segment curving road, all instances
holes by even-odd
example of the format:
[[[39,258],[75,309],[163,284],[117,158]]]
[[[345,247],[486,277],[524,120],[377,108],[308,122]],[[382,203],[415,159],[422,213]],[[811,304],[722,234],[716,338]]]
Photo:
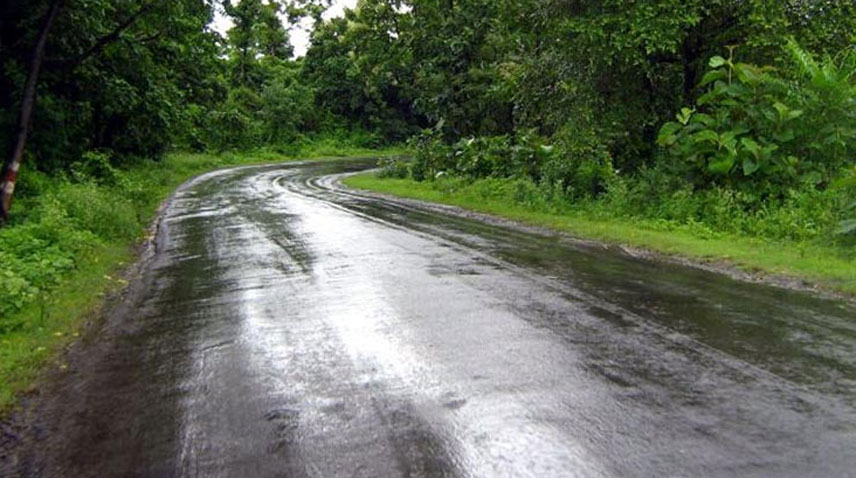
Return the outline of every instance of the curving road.
[[[437,207],[358,194],[337,186],[337,175],[374,166],[372,161],[353,160],[235,169],[205,175],[180,188],[164,214],[154,254],[146,259],[127,296],[114,306],[98,337],[77,351],[72,374],[52,387],[32,412],[35,422],[6,466],[10,476],[369,477],[853,477],[856,469],[856,309],[844,304],[771,287],[742,283],[705,271],[632,257],[621,251],[482,220]]]

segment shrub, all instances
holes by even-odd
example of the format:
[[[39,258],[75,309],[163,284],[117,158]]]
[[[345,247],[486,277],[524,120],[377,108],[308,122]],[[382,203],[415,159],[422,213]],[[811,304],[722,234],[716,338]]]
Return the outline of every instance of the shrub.
[[[856,168],[851,168],[838,181],[835,189],[840,192],[842,215],[835,231],[837,235],[852,238],[856,237]]]
[[[616,176],[611,157],[605,144],[601,142],[597,133],[591,129],[581,130],[566,124],[553,138],[556,144],[556,154],[551,154],[544,163],[542,172],[543,180],[559,188],[571,198],[578,199],[596,197],[605,192],[608,185]]]
[[[676,116],[677,121],[666,123],[659,132],[658,144],[666,150],[674,167],[699,187],[716,186],[739,187],[757,194],[759,202],[795,186],[827,187],[856,152],[856,58],[850,52],[837,59],[829,58],[819,63],[791,40],[787,49],[799,72],[792,78],[787,78],[774,68],[736,62],[733,58],[713,57],[710,61],[711,71],[704,76],[700,86],[710,89],[697,100],[695,108],[685,107]]]
[[[426,130],[408,140],[408,147],[414,151],[414,160],[411,169],[412,178],[419,181],[435,179],[439,174],[454,170],[454,154],[451,147],[444,141],[439,127]]]
[[[118,178],[118,173],[111,163],[111,156],[109,152],[103,151],[88,151],[82,155],[80,159],[72,163],[69,169],[71,178],[78,182],[94,181],[102,184],[115,185]]]
[[[254,112],[260,111],[260,105],[262,101],[255,92],[247,88],[236,88],[229,91],[228,97],[217,110],[211,110],[207,119],[207,144],[219,151],[235,149],[245,149],[260,146],[262,135],[262,124],[254,118]]]
[[[446,174],[459,175],[470,179],[493,178],[517,178],[545,184],[548,190],[555,189],[572,198],[594,197],[606,191],[606,184],[615,177],[611,159],[605,147],[592,136],[581,138],[568,130],[556,136],[558,147],[548,144],[547,140],[531,131],[518,132],[514,137],[502,136],[465,138],[451,145],[444,142],[440,133],[435,129],[426,131],[410,140],[410,146],[415,152],[415,160],[411,169],[412,177],[417,180],[435,179]]]
[[[77,259],[93,250],[99,243],[98,238],[89,231],[77,229],[68,216],[63,203],[55,195],[40,198],[32,215],[36,220],[12,227],[7,227],[0,230],[0,300],[0,317],[7,317],[34,299],[41,293],[57,283],[62,274],[74,268]],[[0,334],[13,330],[20,325],[0,319]]]
[[[383,159],[379,164],[380,170],[378,173],[378,177],[383,178],[392,178],[401,179],[409,177],[411,173],[409,163],[399,158]]]
[[[258,114],[262,121],[264,134],[263,144],[287,144],[294,141],[299,135],[299,131],[303,129],[312,122],[314,111],[314,93],[312,89],[293,81],[272,81],[264,87],[261,93],[261,102]]]

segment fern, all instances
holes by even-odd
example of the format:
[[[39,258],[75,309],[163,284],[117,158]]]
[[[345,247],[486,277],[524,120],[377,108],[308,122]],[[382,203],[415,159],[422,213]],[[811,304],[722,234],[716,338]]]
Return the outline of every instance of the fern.
[[[842,101],[856,96],[856,50],[849,48],[832,57],[828,57],[819,62],[815,57],[800,46],[794,39],[789,38],[785,48],[801,75],[809,80],[808,84],[818,91],[831,96],[835,100]]]
[[[790,37],[787,41],[785,49],[790,55],[795,64],[803,75],[812,78],[817,77],[820,73],[821,69],[814,57],[799,45],[794,38]]]

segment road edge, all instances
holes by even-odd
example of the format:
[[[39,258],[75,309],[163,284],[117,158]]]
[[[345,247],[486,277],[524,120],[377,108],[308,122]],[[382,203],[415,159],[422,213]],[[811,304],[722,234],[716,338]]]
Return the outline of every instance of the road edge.
[[[682,255],[662,252],[617,241],[607,241],[583,238],[562,230],[531,224],[497,215],[480,212],[460,206],[404,197],[385,192],[354,187],[342,182],[349,177],[372,172],[364,171],[338,175],[327,185],[338,191],[369,198],[380,199],[412,207],[423,208],[433,212],[440,212],[463,218],[473,219],[493,225],[550,237],[560,237],[564,240],[589,247],[598,247],[614,250],[629,257],[646,260],[659,261],[722,275],[741,282],[771,286],[787,290],[806,293],[822,298],[843,301],[856,307],[856,297],[816,282],[800,277],[761,271],[755,273],[748,271],[725,259],[703,260]]]
[[[60,344],[53,350],[28,387],[17,394],[12,402],[0,410],[0,477],[13,476],[16,452],[27,440],[31,428],[37,421],[38,410],[51,394],[51,387],[55,388],[78,369],[79,358],[86,347],[94,342],[96,338],[103,338],[116,323],[109,323],[110,319],[125,315],[122,310],[134,302],[134,298],[144,292],[142,272],[156,259],[158,251],[162,250],[168,226],[164,221],[165,215],[178,194],[207,177],[244,169],[257,169],[304,165],[311,163],[340,160],[380,158],[387,155],[381,152],[377,154],[360,154],[352,156],[334,156],[232,165],[197,173],[176,186],[159,204],[139,240],[128,245],[132,259],[124,264],[113,264],[111,275],[123,286],[93,291],[100,297],[92,307],[80,313],[75,320],[80,323],[74,329],[77,335]],[[53,367],[57,363],[68,364],[65,368]]]

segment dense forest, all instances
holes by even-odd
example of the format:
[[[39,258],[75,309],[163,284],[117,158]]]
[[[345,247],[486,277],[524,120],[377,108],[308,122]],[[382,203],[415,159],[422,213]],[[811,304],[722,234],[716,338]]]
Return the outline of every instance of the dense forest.
[[[138,237],[147,217],[141,212],[162,198],[160,170],[169,172],[168,153],[250,151],[299,154],[305,145],[334,138],[340,144],[370,149],[406,143],[413,161],[391,161],[383,175],[417,180],[488,185],[518,201],[555,209],[585,207],[609,216],[636,217],[780,240],[819,241],[847,249],[856,219],[856,4],[848,0],[362,0],[342,17],[324,18],[325,3],[309,0],[4,0],[0,5],[0,139],[3,152],[4,229],[0,233],[0,315],[12,313],[31,302],[101,242]],[[288,29],[302,20],[313,23],[307,55],[295,59]],[[233,21],[224,36],[210,27],[217,8]]]

